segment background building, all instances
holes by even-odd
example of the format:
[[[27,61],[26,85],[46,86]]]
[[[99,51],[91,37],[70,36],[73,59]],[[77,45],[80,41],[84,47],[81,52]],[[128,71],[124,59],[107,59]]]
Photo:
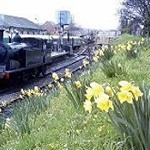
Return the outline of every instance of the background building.
[[[20,34],[46,34],[46,31],[45,30],[41,28],[41,26],[25,18],[21,17],[12,16],[8,15],[0,14],[0,29],[3,30],[4,30],[4,41],[7,42],[8,42],[9,37],[10,38],[12,39],[15,34],[15,30],[16,31]]]

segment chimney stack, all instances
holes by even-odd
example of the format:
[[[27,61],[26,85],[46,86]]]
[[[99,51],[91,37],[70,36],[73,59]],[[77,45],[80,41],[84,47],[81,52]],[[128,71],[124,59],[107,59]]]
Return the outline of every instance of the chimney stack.
[[[3,42],[3,36],[4,30],[2,29],[0,29],[0,42]]]

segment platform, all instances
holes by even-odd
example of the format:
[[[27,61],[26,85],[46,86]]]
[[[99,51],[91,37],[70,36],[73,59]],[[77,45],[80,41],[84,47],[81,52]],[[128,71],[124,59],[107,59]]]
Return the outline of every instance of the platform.
[[[56,51],[52,51],[51,54],[51,58],[53,59],[59,57],[64,56],[68,54],[69,54],[69,52],[61,51],[62,52],[57,51],[56,53]]]

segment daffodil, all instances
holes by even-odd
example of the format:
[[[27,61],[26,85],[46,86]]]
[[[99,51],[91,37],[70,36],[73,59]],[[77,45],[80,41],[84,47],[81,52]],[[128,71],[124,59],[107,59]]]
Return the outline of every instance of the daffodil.
[[[139,87],[132,86],[131,92],[132,92],[135,98],[135,100],[138,100],[138,96],[139,97],[143,96],[143,94],[140,90]]]
[[[53,74],[52,72],[52,77],[55,81],[58,80],[59,80],[58,74],[54,72]]]
[[[112,50],[114,48],[112,44],[111,47]]]
[[[32,95],[32,91],[29,89],[26,93],[28,97],[31,97]]]
[[[124,43],[121,47],[122,50],[126,50],[126,45]]]
[[[39,87],[37,86],[34,87],[34,92],[37,93],[39,92]]]
[[[6,107],[8,103],[6,102],[8,101],[2,101],[1,103],[3,107]]]
[[[98,58],[95,56],[94,55],[93,60],[94,62],[98,62]]]
[[[86,91],[85,98],[86,96],[87,100],[91,100],[91,99],[94,95],[93,96],[93,92],[92,88],[88,87]]]
[[[83,60],[83,66],[86,67],[89,63],[89,61],[85,60]]]
[[[100,110],[108,112],[108,111],[110,108],[113,109],[112,101],[110,99],[109,101],[109,96],[107,94],[103,93],[99,95],[95,100],[95,101],[97,104],[97,106]]]
[[[127,49],[129,52],[132,48],[132,45],[130,44],[127,45]]]
[[[118,48],[121,48],[121,44],[118,44]]]
[[[120,91],[122,92],[118,92],[117,94],[118,100],[119,98],[120,103],[129,102],[127,103],[132,103],[133,101],[133,96],[131,92],[127,91]]]
[[[90,85],[90,86],[92,89],[92,91],[94,96],[98,96],[100,94],[104,92],[104,88],[99,84],[95,82],[92,82]]]
[[[68,68],[67,70],[66,68],[65,75],[63,75],[67,78],[71,78],[71,73]]]
[[[103,50],[99,50],[99,56],[104,56],[104,54]]]
[[[114,54],[117,54],[116,50],[114,50]]]
[[[105,89],[105,93],[111,97],[114,95],[114,94],[110,86],[106,86]]]
[[[87,100],[84,102],[83,108],[84,106],[85,111],[88,111],[90,114],[92,110],[92,105],[91,101]]]
[[[48,84],[48,88],[52,88],[54,86],[51,84],[52,83]]]
[[[132,87],[132,84],[126,81],[120,81],[119,84],[121,86],[120,90],[122,91],[126,91],[124,90],[129,91],[130,91]]]
[[[104,90],[102,86],[95,82],[93,82],[89,85],[91,86],[87,88],[85,96],[88,100],[91,100],[92,97],[96,97],[100,94],[104,92]]]
[[[24,89],[21,89],[21,94],[23,95],[27,94],[26,93]]]
[[[80,82],[81,81],[75,81],[74,83],[77,88],[80,88],[82,86]]]
[[[62,85],[58,82],[57,83],[57,87],[60,89],[62,89]]]
[[[139,47],[141,45],[141,41],[139,41],[138,43]]]
[[[103,93],[99,94],[99,95],[96,99],[95,97],[95,101],[98,105],[99,102],[104,100],[104,101],[109,99],[109,96],[107,94]]]
[[[100,53],[98,51],[94,51],[94,55],[96,56]]]

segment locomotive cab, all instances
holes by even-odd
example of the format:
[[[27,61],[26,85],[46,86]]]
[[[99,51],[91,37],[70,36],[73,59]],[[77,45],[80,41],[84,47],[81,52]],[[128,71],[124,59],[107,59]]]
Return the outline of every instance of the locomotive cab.
[[[6,44],[0,43],[0,64],[4,64],[4,63],[6,60],[6,56],[8,49],[9,48],[5,45]]]

